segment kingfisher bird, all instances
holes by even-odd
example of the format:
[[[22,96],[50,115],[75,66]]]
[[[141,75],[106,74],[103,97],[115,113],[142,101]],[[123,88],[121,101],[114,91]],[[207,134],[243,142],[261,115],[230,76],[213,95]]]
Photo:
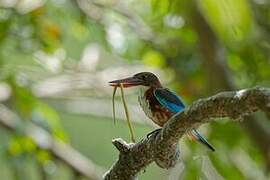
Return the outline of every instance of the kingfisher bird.
[[[156,75],[150,72],[140,72],[131,77],[130,77],[109,82],[110,85],[115,87],[120,87],[120,84],[122,84],[124,88],[135,87],[139,87],[139,93],[138,100],[140,105],[147,117],[151,119],[154,123],[161,127],[175,114],[181,112],[185,109],[185,105],[181,98],[173,92],[167,88],[163,87],[160,82]],[[186,133],[191,139],[201,143],[214,152],[215,150],[214,148],[195,128],[190,131]],[[160,129],[158,129],[153,131],[154,132]]]

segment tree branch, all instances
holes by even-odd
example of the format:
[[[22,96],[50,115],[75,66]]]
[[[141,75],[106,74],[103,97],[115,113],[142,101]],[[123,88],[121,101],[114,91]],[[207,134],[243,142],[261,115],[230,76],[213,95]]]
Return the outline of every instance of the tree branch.
[[[184,111],[175,115],[165,125],[156,135],[146,138],[135,144],[128,144],[120,139],[113,140],[113,143],[120,151],[119,159],[117,161],[105,175],[103,179],[110,180],[131,180],[136,179],[138,173],[145,168],[151,163],[154,162],[162,168],[170,168],[174,166],[179,159],[180,152],[178,146],[179,138],[181,138],[186,132],[203,124],[211,121],[215,118],[228,117],[235,120],[239,120],[243,117],[259,110],[270,112],[270,89],[259,87],[235,91],[231,91],[220,93],[214,96],[196,101],[188,108]]]
[[[149,42],[155,44],[157,38],[152,30],[143,20],[143,19],[131,10],[128,7],[125,1],[119,0],[107,3],[102,2],[95,0],[76,0],[77,5],[82,12],[101,26],[106,27],[107,25],[104,18],[104,10],[110,10],[122,16],[123,17],[128,19],[128,24],[131,29],[138,35],[140,39],[144,40],[145,42]]]
[[[224,59],[226,51],[220,42],[218,38],[209,25],[206,20],[203,16],[202,12],[199,10],[198,6],[195,5],[193,6],[191,23],[193,24],[194,29],[197,33],[199,38],[199,44],[202,55],[203,64],[207,71],[208,83],[207,87],[211,93],[222,90],[233,90],[237,89],[235,85],[229,75],[233,72],[228,72],[228,68],[226,66],[226,60]],[[245,129],[248,134],[258,146],[264,157],[266,164],[266,169],[269,173],[270,169],[270,158],[269,154],[270,150],[270,135],[269,131],[265,131],[265,123],[262,123],[263,121],[267,121],[270,117],[269,113],[265,113],[267,117],[265,118],[257,115],[249,116],[245,120],[241,125]]]
[[[55,158],[63,162],[73,170],[77,174],[81,175],[85,177],[93,180],[97,180],[101,179],[102,175],[103,169],[96,165],[84,156],[74,149],[67,144],[59,141],[52,137],[48,132],[41,128],[31,123],[25,121],[21,122],[17,116],[3,105],[0,105],[0,125],[9,130],[9,131],[13,131],[22,133],[22,134],[32,138],[33,140],[39,148],[49,151]]]

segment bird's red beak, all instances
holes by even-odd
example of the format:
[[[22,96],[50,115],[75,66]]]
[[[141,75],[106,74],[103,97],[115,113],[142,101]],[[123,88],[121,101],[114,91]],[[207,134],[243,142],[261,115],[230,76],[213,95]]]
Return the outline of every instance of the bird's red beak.
[[[124,88],[132,87],[135,86],[142,85],[142,81],[139,79],[135,77],[131,77],[127,78],[118,80],[111,81],[110,80],[109,85],[115,87],[120,87],[120,84],[122,84]]]

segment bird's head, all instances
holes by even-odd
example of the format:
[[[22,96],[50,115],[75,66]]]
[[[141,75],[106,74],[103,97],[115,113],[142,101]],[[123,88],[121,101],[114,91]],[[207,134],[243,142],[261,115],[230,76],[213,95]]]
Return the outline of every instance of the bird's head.
[[[121,82],[123,85],[124,88],[138,86],[144,86],[157,88],[161,87],[161,84],[157,76],[150,72],[140,72],[142,73],[138,73],[131,77],[126,78],[122,79],[116,80],[109,82],[110,86],[119,87]]]

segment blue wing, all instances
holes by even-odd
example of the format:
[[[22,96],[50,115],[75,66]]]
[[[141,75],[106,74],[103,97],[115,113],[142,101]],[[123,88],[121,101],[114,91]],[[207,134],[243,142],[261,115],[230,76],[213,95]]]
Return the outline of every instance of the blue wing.
[[[167,89],[163,88],[159,88],[154,91],[154,95],[160,104],[170,110],[171,112],[176,113],[180,112],[184,110],[185,106],[181,98],[174,93]],[[188,133],[193,139],[201,143],[210,149],[210,150],[215,151],[215,150],[211,144],[195,129],[192,129],[190,133]]]
[[[174,93],[167,89],[163,88],[159,88],[154,91],[154,94],[156,98],[160,104],[168,109],[174,113],[180,112],[184,110],[185,106],[183,102],[180,97],[179,97]]]

